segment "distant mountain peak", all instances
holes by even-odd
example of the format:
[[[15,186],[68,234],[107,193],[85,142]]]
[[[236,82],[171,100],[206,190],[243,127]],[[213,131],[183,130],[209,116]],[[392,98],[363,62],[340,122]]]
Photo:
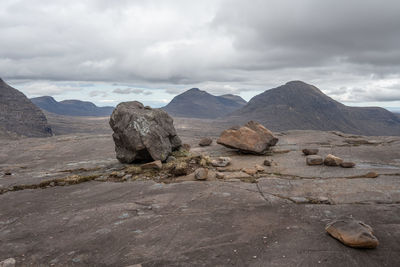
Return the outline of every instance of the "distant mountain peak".
[[[170,103],[166,106],[162,108],[173,116],[183,117],[206,118],[216,118],[227,114],[232,112],[245,105],[247,103],[243,99],[238,96],[231,95],[227,96],[216,96],[209,93],[198,88],[192,88],[175,97],[174,97]]]
[[[324,94],[321,90],[314,86],[301,81],[291,81],[281,86],[268,90],[252,98],[246,106],[232,113],[231,119],[241,120],[245,121],[252,120],[258,121],[273,130],[279,131],[292,130],[296,129],[301,130],[335,130],[349,133],[367,135],[400,135],[400,120],[393,113],[381,108],[368,108],[348,107]]]

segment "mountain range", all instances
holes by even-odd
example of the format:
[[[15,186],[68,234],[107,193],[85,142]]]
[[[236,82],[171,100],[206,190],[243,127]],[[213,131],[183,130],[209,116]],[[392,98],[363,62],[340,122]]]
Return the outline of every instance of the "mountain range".
[[[399,117],[383,108],[375,107],[350,107],[336,101],[326,95],[316,87],[300,81],[293,81],[273,89],[268,90],[252,98],[246,106],[230,114],[228,119],[235,121],[240,121],[255,120],[263,124],[270,129],[277,131],[282,131],[294,129],[304,130],[309,129],[326,131],[333,130],[356,134],[369,135],[400,135],[400,121]]]
[[[400,135],[400,119],[398,115],[378,107],[353,107],[347,106],[329,97],[316,87],[301,81],[292,81],[280,86],[266,91],[254,97],[247,103],[241,98],[237,96],[214,96],[197,88],[191,89],[175,97],[164,109],[172,115],[180,117],[209,118],[220,118],[233,124],[244,123],[250,120],[258,121],[273,131],[283,131],[296,129],[301,130],[317,130],[328,131],[332,130],[364,135]],[[225,102],[226,97],[235,102]]]
[[[71,116],[107,116],[111,115],[111,114],[115,107],[108,106],[110,107],[99,107],[92,103],[92,102],[76,100],[65,100],[58,102],[53,97],[49,96],[43,96],[41,97],[31,98],[31,100],[34,104],[42,109],[55,114]]]
[[[9,136],[20,135],[30,137],[45,137],[52,136],[52,131],[43,112],[36,106],[21,92],[7,84],[0,78],[0,136]]]
[[[205,91],[203,91],[197,88],[193,88],[173,98],[171,102],[162,109],[168,112],[170,115],[180,117],[203,118],[211,119],[224,116],[246,105],[246,101],[239,96],[230,94],[218,96],[213,95]]]

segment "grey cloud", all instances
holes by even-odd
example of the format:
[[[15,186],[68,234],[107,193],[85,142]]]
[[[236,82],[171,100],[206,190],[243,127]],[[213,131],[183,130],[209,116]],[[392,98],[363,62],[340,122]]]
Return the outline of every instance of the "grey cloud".
[[[23,79],[61,81],[81,81],[77,88],[88,86],[99,80],[122,86],[113,93],[150,95],[154,88],[162,88],[171,94],[181,93],[185,88],[197,87],[208,90],[213,94],[232,93],[245,93],[250,90],[260,91],[277,86],[291,80],[304,80],[341,99],[349,99],[353,96],[360,101],[367,99],[391,99],[383,95],[374,97],[373,88],[366,85],[366,81],[375,84],[388,79],[400,81],[400,2],[396,0],[377,1],[373,0],[298,0],[255,0],[250,2],[243,0],[210,0],[200,1],[168,0],[164,1],[148,0],[129,1],[125,0],[110,1],[102,0],[77,1],[23,0],[1,0],[0,5],[0,35],[5,42],[0,42],[0,74],[7,79],[19,80]],[[55,94],[62,93],[62,89],[49,86],[46,90]],[[123,86],[150,88],[140,92]],[[40,92],[38,87],[28,88],[34,93]],[[398,91],[383,91],[396,96]],[[357,92],[355,88],[362,88],[366,92]],[[346,91],[337,89],[347,87]]]
[[[92,90],[89,94],[89,96],[94,97],[99,97],[97,96],[103,97],[107,97],[108,95],[108,93],[103,91],[95,90],[93,92]]]
[[[148,90],[139,89],[129,88],[117,88],[112,91],[112,92],[118,94],[139,94],[150,95],[153,93]]]

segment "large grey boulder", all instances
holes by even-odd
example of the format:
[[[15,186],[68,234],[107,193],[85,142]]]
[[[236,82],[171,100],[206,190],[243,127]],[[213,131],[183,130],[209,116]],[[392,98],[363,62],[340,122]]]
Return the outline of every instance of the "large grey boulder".
[[[115,148],[117,159],[123,163],[129,163],[142,161],[147,162],[159,160],[165,161],[172,151],[179,149],[181,145],[181,141],[177,134],[173,124],[173,119],[164,111],[160,109],[153,109],[149,107],[144,107],[142,103],[136,101],[120,103],[113,112],[110,118],[110,125],[114,132],[113,137],[115,144]]]

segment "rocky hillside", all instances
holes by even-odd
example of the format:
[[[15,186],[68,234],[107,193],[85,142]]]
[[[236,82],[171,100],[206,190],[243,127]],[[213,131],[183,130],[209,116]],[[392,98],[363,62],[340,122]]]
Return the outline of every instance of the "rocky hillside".
[[[215,118],[219,117],[224,116],[242,107],[246,104],[245,100],[238,96],[232,95],[215,96],[205,91],[200,90],[197,88],[193,88],[173,98],[173,100],[166,106],[162,108],[173,116],[181,117],[196,118]]]
[[[48,124],[45,116],[42,111],[31,102],[24,94],[8,85],[0,77],[0,136],[14,135],[14,134],[31,137],[45,137],[52,136],[52,131]]]
[[[273,89],[264,92],[252,98],[246,106],[230,114],[229,120],[241,122],[251,120],[255,120],[261,123],[270,129],[277,131],[281,131],[295,129],[304,130],[308,129],[317,130],[335,130],[347,133],[366,135],[400,135],[400,121],[399,117],[383,108],[375,107],[352,107],[346,106],[334,100],[323,93],[316,87],[300,81],[293,81]]]
[[[94,104],[90,102],[77,100],[66,100],[58,102],[53,97],[47,96],[39,97],[30,99],[34,104],[42,109],[55,114],[73,116],[107,116],[111,115],[112,111],[113,111],[114,107],[99,107]]]

